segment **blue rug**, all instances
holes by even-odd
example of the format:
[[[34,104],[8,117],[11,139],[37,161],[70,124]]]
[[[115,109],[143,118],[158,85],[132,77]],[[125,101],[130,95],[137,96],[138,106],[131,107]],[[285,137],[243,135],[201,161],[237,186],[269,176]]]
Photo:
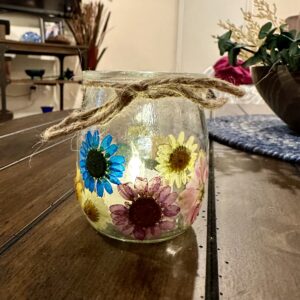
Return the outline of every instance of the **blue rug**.
[[[244,115],[242,116],[229,116],[219,117],[208,121],[208,126],[210,137],[214,140],[226,145],[253,153],[268,156],[290,162],[295,163],[300,163],[300,135],[290,130],[278,117],[271,115]]]

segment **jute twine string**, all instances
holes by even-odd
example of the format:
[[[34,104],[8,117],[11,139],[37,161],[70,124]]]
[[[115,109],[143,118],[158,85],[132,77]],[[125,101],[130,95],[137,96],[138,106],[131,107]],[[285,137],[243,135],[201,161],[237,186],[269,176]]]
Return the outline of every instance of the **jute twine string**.
[[[95,125],[105,125],[121,112],[126,107],[133,101],[138,98],[143,99],[160,100],[166,97],[182,97],[193,102],[203,108],[214,109],[220,107],[226,103],[227,98],[215,98],[207,97],[207,89],[214,89],[231,94],[235,96],[240,97],[244,95],[243,91],[235,86],[225,81],[213,78],[202,78],[184,77],[163,77],[143,80],[138,82],[128,84],[126,83],[88,82],[84,86],[97,86],[115,89],[116,96],[108,101],[100,107],[94,108],[84,111],[75,111],[59,123],[46,129],[42,134],[42,141],[45,142],[57,137],[63,136],[86,128]]]

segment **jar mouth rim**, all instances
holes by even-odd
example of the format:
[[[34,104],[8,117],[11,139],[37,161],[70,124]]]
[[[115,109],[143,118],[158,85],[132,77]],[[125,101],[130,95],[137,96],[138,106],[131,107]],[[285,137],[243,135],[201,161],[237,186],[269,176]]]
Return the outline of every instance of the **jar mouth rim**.
[[[92,70],[83,71],[83,84],[87,83],[91,81],[120,82],[132,82],[139,81],[145,79],[149,79],[158,78],[162,76],[176,77],[180,76],[187,77],[205,77],[205,75],[201,73],[188,73],[174,72],[140,71],[128,71],[114,70],[98,71]]]

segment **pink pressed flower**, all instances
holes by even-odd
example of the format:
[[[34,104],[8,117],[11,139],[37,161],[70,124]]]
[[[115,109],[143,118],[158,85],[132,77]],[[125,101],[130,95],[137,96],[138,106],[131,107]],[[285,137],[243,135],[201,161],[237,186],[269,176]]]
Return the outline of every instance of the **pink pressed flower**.
[[[204,152],[200,152],[195,168],[195,172],[193,177],[187,185],[185,190],[179,195],[179,201],[182,215],[183,215],[186,224],[189,225],[193,224],[195,220],[199,213],[201,207],[201,203],[204,193],[204,186],[206,181],[208,177],[208,168],[206,158]]]
[[[225,80],[231,83],[236,85],[247,84],[253,84],[252,79],[250,71],[250,69],[242,66],[243,62],[242,60],[238,60],[236,66],[233,66],[229,64],[229,62],[228,57],[222,57],[217,61],[213,67],[215,72],[215,77]]]
[[[125,205],[118,204],[110,206],[110,210],[113,223],[123,234],[132,236],[137,239],[142,240],[146,238],[156,237],[160,235],[161,232],[170,230],[175,227],[175,218],[181,209],[175,204],[177,197],[177,192],[171,192],[171,187],[167,186],[163,186],[160,177],[155,177],[149,181],[145,178],[136,177],[133,189],[128,183],[119,185],[118,190],[121,196],[126,200]]]
[[[195,220],[199,213],[201,206],[201,200],[203,193],[200,189],[188,188],[181,193],[179,197],[181,212],[184,218],[186,224],[189,225],[193,224]]]
[[[198,159],[195,166],[195,174],[194,179],[193,177],[195,183],[194,187],[197,188],[197,186],[205,184],[208,178],[208,166],[205,152],[204,151],[200,151]]]

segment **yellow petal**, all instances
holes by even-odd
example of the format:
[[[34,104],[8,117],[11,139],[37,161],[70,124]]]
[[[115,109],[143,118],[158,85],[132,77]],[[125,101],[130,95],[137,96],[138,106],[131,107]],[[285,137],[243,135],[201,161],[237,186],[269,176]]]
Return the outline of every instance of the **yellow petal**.
[[[168,178],[166,178],[170,186],[172,186],[174,184],[175,178],[173,175],[169,174]]]
[[[158,157],[156,160],[159,164],[164,164],[162,163],[166,162],[166,159],[162,157]]]
[[[181,175],[181,179],[183,184],[185,185],[187,181],[187,175],[184,171]]]
[[[185,132],[181,131],[178,137],[178,141],[177,139],[179,145],[183,145],[184,141],[184,133]]]
[[[192,152],[196,151],[196,150],[198,146],[197,144],[194,144],[189,148]]]
[[[186,141],[186,146],[190,151],[190,148],[193,144],[194,140],[194,136],[190,136],[187,142]]]
[[[197,158],[197,152],[196,154],[195,152],[191,154],[190,161],[195,161]]]
[[[158,165],[158,167],[157,165],[155,169],[159,172],[161,172],[162,168],[162,165]]]
[[[171,153],[172,151],[172,147],[169,145],[160,145],[158,148],[158,153]]]
[[[78,167],[76,167],[76,173],[75,182],[77,182],[81,180],[81,175],[80,171]]]
[[[180,188],[181,186],[181,178],[179,174],[175,177],[175,180],[177,188]]]
[[[174,136],[173,135],[169,135],[169,141],[172,148],[175,149],[177,146],[177,142]]]
[[[196,158],[194,158],[192,157],[187,167],[187,169],[191,170],[194,169],[195,165]]]
[[[161,167],[163,168],[161,169],[164,174],[167,175],[170,173],[168,166],[165,165]]]
[[[162,158],[168,160],[169,160],[170,154],[172,153],[159,153],[158,158]]]

